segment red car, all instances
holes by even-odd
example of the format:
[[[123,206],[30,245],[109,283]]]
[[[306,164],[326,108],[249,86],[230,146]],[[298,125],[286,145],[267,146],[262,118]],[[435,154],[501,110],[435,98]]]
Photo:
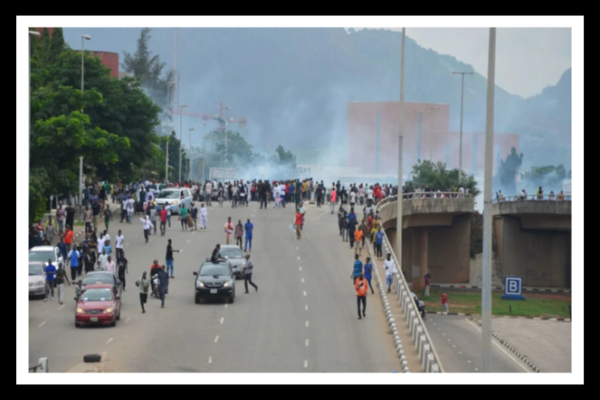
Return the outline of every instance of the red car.
[[[120,319],[121,300],[113,285],[107,284],[96,284],[94,285],[87,285],[85,289],[80,295],[77,301],[77,305],[75,313],[75,326],[80,327],[84,325],[105,325],[116,326],[116,322]]]

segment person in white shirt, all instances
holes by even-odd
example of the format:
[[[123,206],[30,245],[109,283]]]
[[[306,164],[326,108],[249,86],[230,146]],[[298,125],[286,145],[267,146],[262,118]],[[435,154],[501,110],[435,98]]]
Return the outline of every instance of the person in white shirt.
[[[143,224],[144,235],[145,239],[145,243],[148,243],[149,238],[150,230],[153,226],[152,222],[151,221],[147,215],[146,214],[145,218],[140,218],[140,220]]]
[[[392,279],[394,274],[396,270],[394,261],[391,258],[391,253],[387,253],[387,258],[384,262],[384,266],[385,270],[387,287],[388,287],[387,293],[391,293],[391,289]]]
[[[280,191],[279,186],[275,185],[273,187],[273,198],[275,202],[274,207],[275,208],[277,208],[279,203],[280,203]]]
[[[370,186],[366,193],[367,197],[367,204],[370,205],[373,203],[373,199],[374,193],[373,188],[374,187]]]
[[[205,188],[206,197],[205,199],[207,203],[207,206],[211,206],[211,198],[213,185],[212,184],[209,180],[208,182],[207,180]]]
[[[285,208],[285,202],[286,188],[282,181],[282,183],[279,186],[279,194],[281,201],[282,207]]]
[[[112,259],[110,255],[109,256],[108,254],[106,263],[104,265],[104,270],[109,271],[116,272],[116,264]]]
[[[200,224],[201,230],[203,230],[207,229],[207,209],[204,204],[204,203],[201,204],[200,215]]]
[[[169,231],[171,228],[171,207],[167,201],[164,206],[167,211],[167,215],[168,227]]]
[[[100,254],[98,258],[98,266],[100,270],[104,270],[105,265],[107,261],[108,257],[105,250],[103,250]]]
[[[356,192],[352,191],[350,193],[350,206],[353,208],[356,202],[356,198],[357,196]]]
[[[124,237],[121,230],[119,230],[116,239],[116,245],[115,243],[116,249],[116,257],[117,261],[122,258],[123,258],[124,254],[124,244],[123,246],[124,241]]]
[[[122,224],[123,220],[126,220],[127,216],[127,204],[128,200],[124,198],[123,198],[121,202],[121,222]]]
[[[127,200],[126,208],[127,212],[127,222],[131,224],[132,222],[132,218],[135,205],[135,200],[134,202],[133,198],[131,198]]]
[[[105,238],[103,237],[99,237],[97,241],[97,254],[101,254],[104,248],[105,244]]]

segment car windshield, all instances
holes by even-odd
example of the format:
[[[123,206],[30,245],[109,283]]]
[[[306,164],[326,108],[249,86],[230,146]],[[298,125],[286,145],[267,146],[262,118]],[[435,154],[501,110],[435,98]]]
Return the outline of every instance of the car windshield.
[[[80,301],[102,301],[113,300],[112,290],[107,288],[93,288],[84,291]]]
[[[222,257],[227,257],[230,259],[239,259],[243,258],[243,254],[241,250],[240,249],[236,247],[237,248],[223,248],[219,251]]]
[[[85,277],[82,282],[82,285],[101,284],[114,284],[114,279],[112,275],[106,274],[93,274]]]
[[[44,275],[43,267],[39,264],[32,264],[34,265],[29,265],[29,276],[42,275]]]
[[[170,199],[178,199],[180,196],[180,191],[168,190],[164,190],[159,193],[158,198],[165,199],[163,198]]]
[[[202,276],[227,275],[229,275],[229,269],[228,265],[224,264],[219,264],[207,263],[209,264],[204,264],[201,269],[200,274]]]
[[[30,251],[29,254],[29,261],[38,262],[47,262],[49,258],[50,259],[54,260],[55,258],[54,252],[50,251]]]

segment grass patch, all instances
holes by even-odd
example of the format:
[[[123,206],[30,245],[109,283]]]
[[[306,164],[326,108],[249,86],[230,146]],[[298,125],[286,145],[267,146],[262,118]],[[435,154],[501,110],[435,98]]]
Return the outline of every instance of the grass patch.
[[[563,295],[534,293],[524,293],[526,300],[521,301],[515,300],[502,300],[503,291],[494,291],[492,294],[492,315],[503,316],[513,316],[559,318],[570,318],[569,313],[569,306],[571,303],[571,296],[567,294]],[[449,312],[453,312],[478,315],[481,315],[481,291],[474,290],[446,289],[446,293],[448,297],[448,302]],[[431,288],[429,297],[419,297],[425,303],[427,311],[441,311],[441,295],[444,289],[438,288]]]

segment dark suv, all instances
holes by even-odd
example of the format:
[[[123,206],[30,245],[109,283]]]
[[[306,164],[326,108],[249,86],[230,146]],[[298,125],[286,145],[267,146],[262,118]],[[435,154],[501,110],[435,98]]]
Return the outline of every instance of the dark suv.
[[[194,284],[195,290],[195,303],[200,304],[204,299],[226,300],[230,303],[234,303],[235,293],[235,277],[230,264],[227,260],[214,263],[207,259],[200,267],[199,271],[192,273],[197,277]]]

